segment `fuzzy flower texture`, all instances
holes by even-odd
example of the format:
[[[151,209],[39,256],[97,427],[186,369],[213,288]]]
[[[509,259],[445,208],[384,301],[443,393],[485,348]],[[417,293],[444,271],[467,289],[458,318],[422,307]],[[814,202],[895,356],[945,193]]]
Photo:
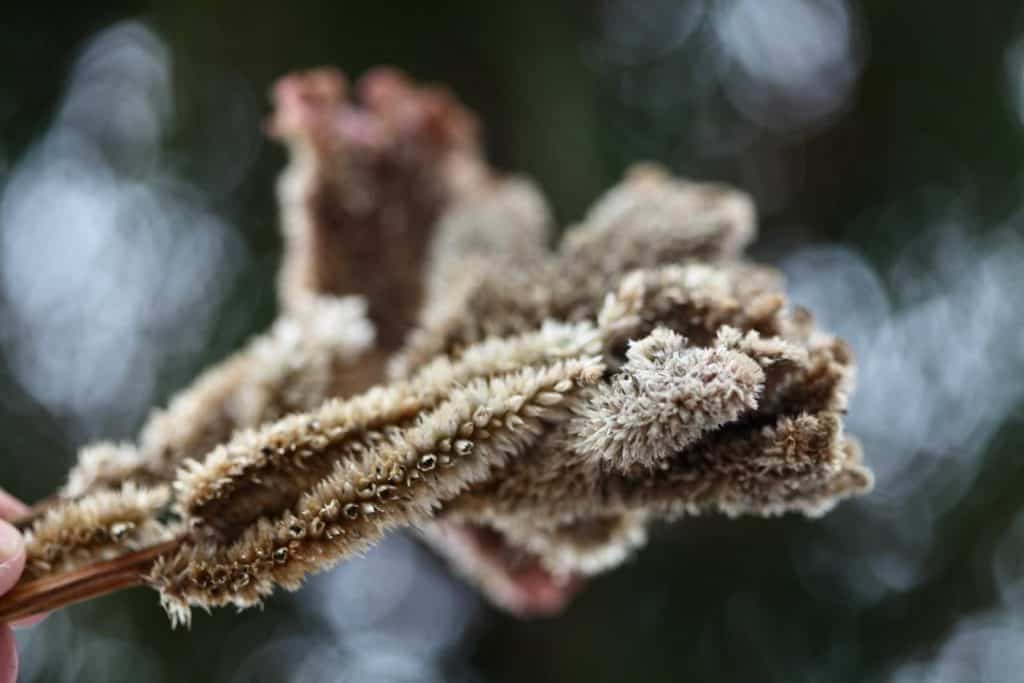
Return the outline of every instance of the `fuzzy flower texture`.
[[[644,544],[649,523],[708,513],[769,516],[794,511],[814,517],[872,486],[856,441],[843,434],[842,417],[854,370],[845,344],[815,327],[807,311],[787,304],[778,272],[742,258],[756,232],[750,198],[726,186],[677,179],[653,165],[636,166],[550,249],[554,232],[544,198],[527,179],[497,175],[481,157],[476,120],[443,89],[417,86],[393,70],[373,70],[351,94],[341,73],[324,69],[285,77],[274,88],[269,134],[287,145],[292,158],[278,185],[286,249],[279,278],[280,315],[270,330],[203,375],[148,420],[136,443],[94,445],[84,449],[64,488],[24,524],[29,558],[21,594],[72,592],[91,576],[105,578],[91,596],[127,582],[155,587],[174,623],[188,623],[192,606],[255,606],[278,586],[296,590],[306,576],[359,554],[392,529],[412,528],[493,602],[519,615],[558,611],[591,574],[611,569]]]

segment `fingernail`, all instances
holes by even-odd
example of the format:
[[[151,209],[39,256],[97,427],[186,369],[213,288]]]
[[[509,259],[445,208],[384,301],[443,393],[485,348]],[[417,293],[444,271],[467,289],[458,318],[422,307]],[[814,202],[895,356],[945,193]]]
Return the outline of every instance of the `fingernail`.
[[[0,564],[3,564],[13,558],[21,552],[23,545],[23,537],[14,527],[5,522],[0,522]]]

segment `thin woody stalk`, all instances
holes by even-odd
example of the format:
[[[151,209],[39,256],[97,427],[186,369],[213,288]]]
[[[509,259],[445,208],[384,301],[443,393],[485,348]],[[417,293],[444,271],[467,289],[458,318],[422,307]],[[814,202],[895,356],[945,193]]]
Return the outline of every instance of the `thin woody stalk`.
[[[17,585],[0,599],[0,623],[9,623],[106,595],[127,588],[145,585],[147,576],[157,558],[175,551],[183,543],[183,538],[178,538],[109,560],[52,576],[47,576]]]

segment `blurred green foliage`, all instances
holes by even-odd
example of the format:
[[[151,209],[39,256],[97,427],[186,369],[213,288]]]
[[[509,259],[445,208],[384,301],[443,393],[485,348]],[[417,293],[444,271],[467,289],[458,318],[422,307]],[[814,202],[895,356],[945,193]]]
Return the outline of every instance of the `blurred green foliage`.
[[[0,35],[0,169],[14,165],[49,125],[77,54],[89,36],[122,18],[142,18],[169,44],[175,69],[175,126],[167,146],[184,176],[211,190],[220,210],[239,227],[252,255],[227,301],[204,354],[184,359],[160,378],[164,397],[268,323],[274,314],[273,279],[280,247],[273,183],[285,160],[282,149],[261,139],[253,118],[254,157],[244,176],[224,192],[205,174],[219,142],[202,123],[227,87],[239,89],[265,112],[265,89],[280,75],[295,68],[336,63],[353,76],[378,63],[398,65],[420,79],[445,83],[481,116],[489,155],[498,166],[537,178],[564,223],[579,219],[589,202],[638,158],[657,159],[688,175],[728,180],[744,187],[750,150],[767,149],[789,183],[784,202],[765,198],[760,253],[776,258],[797,242],[836,240],[864,251],[877,266],[954,208],[970,214],[969,231],[987,231],[1019,210],[1024,137],[1006,56],[1021,32],[1019,3],[999,0],[974,8],[958,3],[865,1],[858,9],[866,59],[851,97],[839,113],[814,131],[783,135],[756,130],[756,143],[733,153],[708,155],[683,133],[690,122],[683,111],[652,117],[618,96],[618,79],[643,76],[646,66],[610,67],[593,54],[601,30],[599,6],[592,2],[504,3],[257,2],[176,0],[172,2],[108,2],[102,10],[87,4],[19,3],[5,8]],[[489,611],[470,640],[469,666],[488,681],[863,680],[881,677],[906,658],[933,653],[960,619],[998,601],[988,568],[992,548],[1022,507],[1024,430],[1018,412],[987,449],[983,466],[964,501],[944,515],[926,578],[911,589],[864,607],[811,589],[792,568],[795,549],[814,541],[813,523],[803,520],[699,520],[658,532],[656,542],[626,567],[596,580],[564,617],[525,623]],[[273,601],[266,611],[237,617],[226,611],[198,620],[191,633],[170,632],[152,594],[141,592],[74,608],[75,622],[128,641],[121,660],[81,674],[99,680],[134,680],[132,658],[140,656],[169,680],[225,680],[231,662],[285,632],[316,632],[287,601]],[[0,363],[0,483],[24,499],[40,498],[60,483],[75,446],[62,438],[61,415],[50,414],[22,391]],[[679,89],[702,68],[682,51]],[[60,651],[37,680],[63,680]],[[286,675],[271,664],[253,679],[275,680]],[[75,648],[73,628],[64,647]]]

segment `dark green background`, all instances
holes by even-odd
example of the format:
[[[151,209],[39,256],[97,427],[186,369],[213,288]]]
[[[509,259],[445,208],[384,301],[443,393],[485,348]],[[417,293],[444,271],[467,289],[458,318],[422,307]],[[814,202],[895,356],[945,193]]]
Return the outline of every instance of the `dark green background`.
[[[215,210],[239,228],[251,255],[220,313],[205,351],[162,369],[160,400],[267,324],[274,315],[273,276],[280,250],[273,183],[285,160],[282,148],[261,139],[257,124],[267,108],[264,92],[277,76],[296,68],[335,63],[354,76],[379,62],[398,65],[420,79],[445,83],[482,117],[489,156],[499,167],[531,175],[545,190],[562,223],[571,222],[636,159],[657,159],[686,175],[730,181],[755,193],[763,211],[758,256],[781,260],[799,244],[836,241],[861,254],[878,271],[898,310],[925,296],[899,278],[901,253],[947,238],[934,227],[956,215],[965,270],[998,229],[1019,245],[1020,186],[1024,133],[1015,100],[1020,79],[1008,56],[1022,29],[1017,3],[866,2],[854,8],[864,62],[846,105],[814,126],[772,132],[744,119],[717,87],[661,110],[622,96],[622,79],[641,83],[669,70],[668,83],[684,91],[706,78],[699,55],[704,27],[689,42],[643,64],[621,65],[601,58],[608,29],[598,3],[259,3],[179,0],[62,8],[35,2],[5,8],[0,31],[0,163],[13,166],[45,131],[62,98],[73,61],[90,36],[121,19],[141,19],[168,45],[174,64],[175,127],[165,143],[182,175],[209,193]],[[991,636],[981,631],[978,659],[953,653],[970,681],[996,670],[993,680],[1019,680],[1020,672],[992,662],[1023,646],[1017,608],[992,580],[993,552],[1024,505],[1020,451],[1024,436],[1019,392],[992,409],[996,426],[980,437],[978,469],[953,473],[968,490],[938,515],[934,534],[922,539],[924,568],[906,586],[866,598],[837,576],[807,580],[807,558],[832,553],[824,571],[841,563],[849,538],[860,558],[884,550],[891,539],[876,526],[862,526],[857,504],[840,509],[824,528],[802,519],[689,522],[655,532],[655,542],[628,565],[595,581],[563,617],[524,623],[484,608],[443,666],[453,679],[491,681],[886,680],[909,661],[937,657],[945,643],[986,615],[1009,626]],[[218,679],[265,644],[302,633],[301,657],[314,659],[331,648],[329,629],[304,619],[291,600],[274,598],[264,612],[199,614],[191,633],[170,631],[153,595],[141,591],[71,609],[71,621],[48,626],[53,661],[36,672],[40,680],[135,680],[137,661],[171,681]],[[62,417],[33,402],[6,371],[0,359],[0,483],[25,500],[43,496],[58,485],[77,445],[64,435]],[[216,134],[204,125],[227,95],[251,102],[253,160],[238,182],[227,187],[211,168],[223,167]],[[123,645],[96,654],[118,660],[68,672],[66,652],[93,644],[76,635],[79,627]],[[729,152],[708,153],[690,129],[700,113],[722,123],[725,134],[750,141]],[[941,476],[927,493],[891,502],[893,522],[951,495]],[[1002,337],[1007,384],[1023,383],[1019,335]],[[935,297],[958,285],[926,258],[919,272]],[[930,400],[927,387],[866,387],[909,403]],[[288,680],[287,659],[261,658],[258,680]],[[1019,291],[1006,287],[1003,320],[1021,320]],[[751,183],[751,167],[769,179],[788,179],[782,193]],[[869,463],[893,457],[878,438],[867,439]],[[222,637],[245,620],[244,636]],[[926,674],[902,668],[908,681]]]

